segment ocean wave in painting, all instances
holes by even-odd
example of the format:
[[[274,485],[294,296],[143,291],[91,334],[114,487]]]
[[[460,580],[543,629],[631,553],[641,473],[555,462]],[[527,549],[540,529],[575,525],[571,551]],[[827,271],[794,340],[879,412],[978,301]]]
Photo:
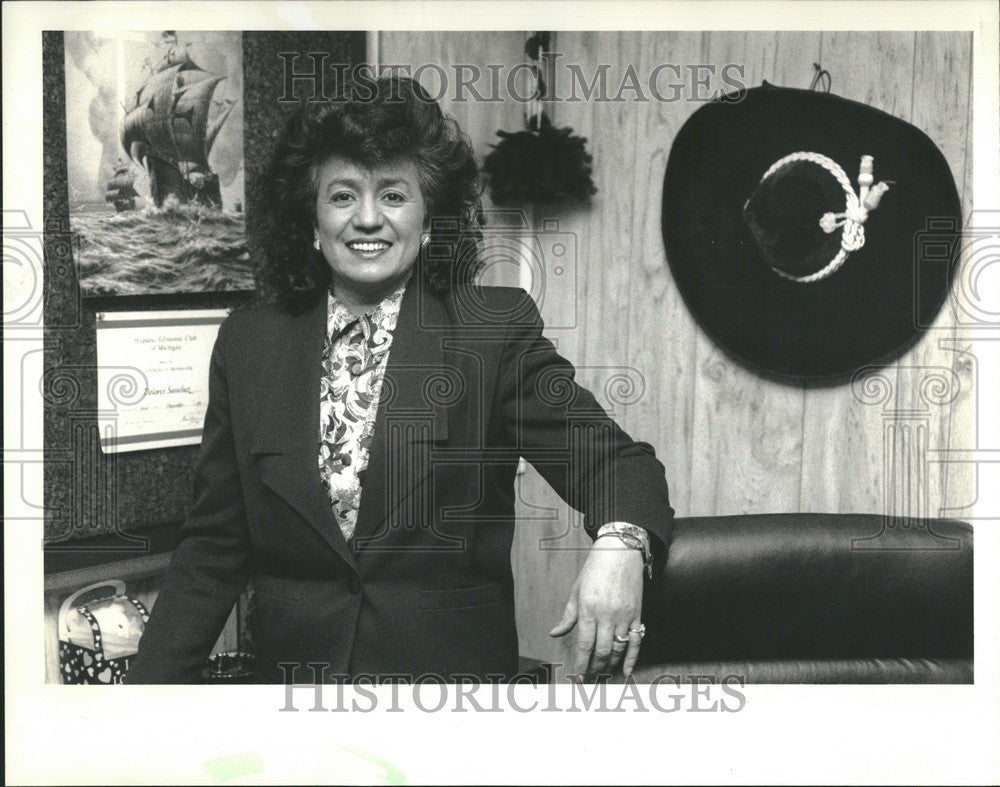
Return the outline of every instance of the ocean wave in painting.
[[[71,229],[79,237],[77,269],[83,296],[104,296],[240,290],[254,289],[254,280],[246,244],[244,214],[227,212],[194,203],[181,203],[168,199],[161,208],[150,207],[117,213],[78,206],[71,214]]]

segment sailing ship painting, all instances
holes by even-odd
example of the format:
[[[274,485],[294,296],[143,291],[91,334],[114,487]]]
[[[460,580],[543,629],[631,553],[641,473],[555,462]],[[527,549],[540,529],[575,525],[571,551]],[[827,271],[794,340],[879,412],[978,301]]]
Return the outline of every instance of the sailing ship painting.
[[[83,296],[108,296],[253,289],[254,281],[245,238],[242,93],[242,40],[239,31],[103,33],[67,31],[64,35],[67,91],[67,150],[71,229],[79,238],[77,268]]]

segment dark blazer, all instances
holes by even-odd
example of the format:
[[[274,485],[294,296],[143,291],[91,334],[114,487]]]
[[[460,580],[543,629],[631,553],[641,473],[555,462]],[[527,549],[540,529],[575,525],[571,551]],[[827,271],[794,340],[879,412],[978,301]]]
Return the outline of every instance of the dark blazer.
[[[627,521],[650,530],[661,558],[670,539],[672,516],[663,467],[648,444],[634,442],[574,379],[573,368],[542,335],[542,322],[533,300],[520,288],[463,286],[442,297],[429,293],[415,274],[404,293],[382,389],[354,539],[348,545],[335,521],[318,470],[319,400],[322,351],[326,326],[326,298],[298,316],[268,306],[236,311],[221,327],[211,360],[210,395],[191,507],[167,576],[125,682],[130,683],[195,682],[233,606],[249,579],[255,588],[251,622],[260,682],[283,682],[279,663],[324,665],[323,679],[365,675],[513,675],[518,659],[510,554],[515,520],[515,472],[523,455],[570,505],[583,513],[588,533],[607,521]],[[314,673],[304,666],[294,674],[298,682],[312,682]]]

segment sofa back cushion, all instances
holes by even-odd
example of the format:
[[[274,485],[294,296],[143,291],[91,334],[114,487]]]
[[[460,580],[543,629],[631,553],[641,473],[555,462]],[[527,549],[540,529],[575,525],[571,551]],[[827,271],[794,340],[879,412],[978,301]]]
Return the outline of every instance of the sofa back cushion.
[[[955,520],[892,519],[877,515],[823,514],[777,514],[677,519],[666,566],[647,587],[643,616],[648,632],[642,655],[643,663],[735,659],[836,659],[907,657],[971,659],[973,651],[973,546],[971,525]]]

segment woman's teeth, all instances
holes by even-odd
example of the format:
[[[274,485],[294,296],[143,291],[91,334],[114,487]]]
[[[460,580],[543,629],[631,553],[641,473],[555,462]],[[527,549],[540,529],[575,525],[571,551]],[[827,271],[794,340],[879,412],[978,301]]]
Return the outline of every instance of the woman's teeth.
[[[351,249],[364,252],[373,252],[388,249],[390,244],[383,242],[366,242],[364,243],[352,243],[348,244]]]

